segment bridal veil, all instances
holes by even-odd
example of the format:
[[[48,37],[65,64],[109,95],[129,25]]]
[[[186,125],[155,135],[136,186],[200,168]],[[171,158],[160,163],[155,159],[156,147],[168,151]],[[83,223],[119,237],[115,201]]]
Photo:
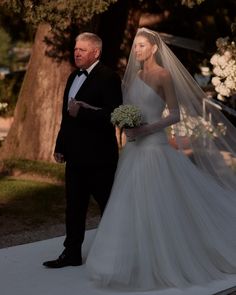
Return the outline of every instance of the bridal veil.
[[[156,57],[158,64],[169,70],[172,77],[180,111],[180,122],[172,126],[169,132],[175,135],[177,146],[180,151],[187,148],[191,153],[190,159],[202,170],[213,176],[220,185],[231,190],[236,191],[236,179],[235,175],[236,165],[236,129],[220,110],[214,106],[208,98],[206,94],[200,87],[180,61],[165,43],[157,32],[144,28],[140,28],[137,32],[136,36],[140,35],[146,37],[152,45],[157,45]],[[131,51],[128,63],[123,80],[123,99],[125,104],[129,104],[129,89],[138,72],[142,68],[142,64],[135,59],[134,42]],[[148,80],[147,76],[144,80]]]

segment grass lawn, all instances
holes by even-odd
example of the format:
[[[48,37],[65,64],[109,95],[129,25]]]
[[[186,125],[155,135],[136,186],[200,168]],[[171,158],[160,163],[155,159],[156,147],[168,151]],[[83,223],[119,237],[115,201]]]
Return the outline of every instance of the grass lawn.
[[[60,223],[64,222],[64,210],[65,206],[64,197],[64,187],[60,185],[29,180],[25,180],[8,177],[4,177],[0,181],[0,235],[7,234],[24,230],[30,230],[46,224]]]
[[[51,163],[40,161],[34,161],[18,159],[10,159],[6,160],[3,160],[1,164],[2,168],[1,174],[4,175],[13,175],[15,170],[24,174],[28,174],[38,176],[38,178],[41,177],[49,178],[55,181],[64,181],[64,164]]]
[[[64,189],[64,165],[44,162],[40,162],[25,160],[14,160],[1,161],[0,165],[1,169],[0,174],[0,248],[9,245],[14,245],[14,239],[9,241],[9,235],[16,235],[21,236],[17,243],[32,241],[64,234],[64,212],[65,208]],[[96,227],[99,221],[99,211],[97,205],[93,199],[91,199],[87,217],[87,229]],[[31,236],[25,241],[23,237],[26,232]],[[43,236],[36,233],[41,231],[48,234]],[[7,240],[6,244],[3,239]],[[34,236],[36,238],[30,238]]]
[[[45,231],[51,227],[64,223],[65,200],[64,195],[64,165],[51,163],[37,162],[26,160],[9,160],[1,163],[2,168],[0,175],[0,240],[7,235],[18,234],[22,234],[26,231],[30,231],[35,232],[42,229]],[[94,227],[94,222],[99,218],[99,210],[93,198],[90,203],[88,214],[88,219],[92,220],[93,225],[90,227]]]

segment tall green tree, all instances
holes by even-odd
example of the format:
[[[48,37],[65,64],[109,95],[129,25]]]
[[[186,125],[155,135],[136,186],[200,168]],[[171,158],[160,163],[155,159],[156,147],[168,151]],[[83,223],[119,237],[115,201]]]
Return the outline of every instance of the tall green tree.
[[[18,157],[39,160],[52,160],[52,154],[60,120],[61,100],[66,79],[73,66],[71,53],[73,52],[74,38],[80,31],[88,30],[97,33],[103,38],[104,44],[103,61],[114,68],[121,55],[127,56],[130,48],[131,42],[138,26],[141,15],[145,12],[156,11],[162,15],[163,21],[168,22],[182,4],[190,7],[195,11],[202,1],[164,0],[155,0],[151,1],[145,0],[59,0],[0,0],[0,4],[13,11],[26,21],[33,24],[37,29],[33,50],[15,111],[14,122],[0,153],[0,157]],[[181,14],[181,22],[185,20],[185,16]],[[206,0],[198,7],[210,1]],[[125,66],[122,61],[119,66]]]
[[[34,44],[32,50],[31,56],[15,110],[14,120],[11,128],[1,150],[1,158],[8,158],[13,157],[37,160],[44,160],[51,161],[56,137],[58,131],[61,113],[62,98],[66,80],[73,66],[69,61],[71,57],[71,49],[73,45],[74,36],[80,30],[88,28],[94,17],[108,9],[109,5],[116,2],[116,0],[92,0],[88,1],[78,0],[63,1],[59,0],[53,1],[33,1],[25,0],[23,1],[11,0],[9,1],[1,1],[0,5],[3,4],[8,8],[13,10],[27,21],[32,23],[37,27]]]

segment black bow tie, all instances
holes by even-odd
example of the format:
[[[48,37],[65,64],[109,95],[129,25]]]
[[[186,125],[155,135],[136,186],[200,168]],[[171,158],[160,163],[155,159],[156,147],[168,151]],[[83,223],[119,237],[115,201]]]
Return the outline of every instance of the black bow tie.
[[[81,76],[83,74],[87,77],[88,76],[88,72],[85,70],[78,70],[77,73],[78,76]]]

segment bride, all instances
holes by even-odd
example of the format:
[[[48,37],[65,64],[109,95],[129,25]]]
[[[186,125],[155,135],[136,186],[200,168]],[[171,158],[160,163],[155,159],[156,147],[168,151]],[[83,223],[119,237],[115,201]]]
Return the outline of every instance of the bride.
[[[203,285],[216,280],[223,280],[227,274],[236,274],[236,182],[235,175],[230,163],[225,163],[223,154],[231,155],[232,162],[236,154],[236,130],[214,106],[207,109],[212,113],[211,129],[207,128],[206,121],[202,117],[202,102],[205,94],[176,57],[155,32],[144,28],[138,30],[131,51],[123,82],[124,104],[136,105],[141,111],[144,124],[139,127],[125,130],[128,140],[121,153],[114,183],[110,198],[86,261],[86,266],[90,275],[99,285],[122,289],[140,290],[163,289],[175,287],[180,288],[196,285]],[[178,151],[168,144],[167,131],[173,123]],[[184,127],[187,138],[191,157],[184,156],[181,132]],[[224,132],[220,132],[218,122],[224,127]]]

